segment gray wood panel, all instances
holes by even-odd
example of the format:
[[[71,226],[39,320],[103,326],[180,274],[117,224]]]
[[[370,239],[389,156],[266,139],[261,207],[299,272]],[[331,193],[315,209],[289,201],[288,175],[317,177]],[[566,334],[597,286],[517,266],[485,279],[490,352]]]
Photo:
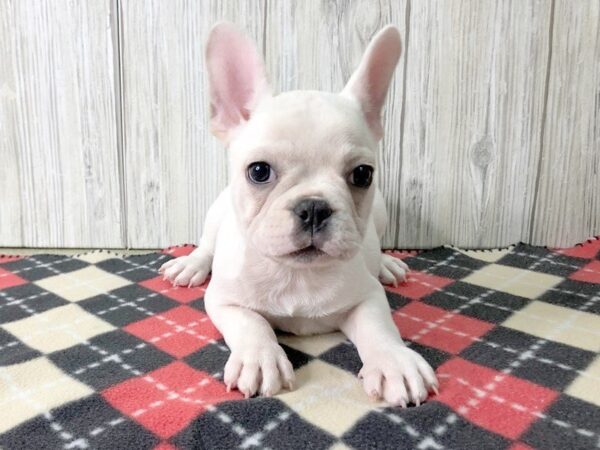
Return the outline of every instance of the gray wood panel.
[[[175,1],[127,1],[121,3],[122,43],[124,94],[124,125],[128,231],[128,242],[131,247],[157,247],[184,242],[198,242],[205,215],[211,203],[226,184],[227,175],[225,150],[210,134],[208,123],[207,81],[203,61],[204,46],[209,30],[216,21],[226,19],[237,23],[261,44],[263,35],[264,1]]]
[[[409,47],[405,55],[407,63],[404,130],[400,165],[389,169],[397,179],[388,183],[389,190],[398,190],[396,245],[400,247],[429,247],[449,243],[466,247],[488,247],[501,246],[527,239],[539,152],[547,61],[551,1],[488,1],[411,2]]]
[[[117,132],[110,0],[74,1],[60,0],[48,2],[29,0],[12,1],[2,0],[0,4],[0,141],[0,190],[2,197],[0,204],[0,244],[24,246],[66,246],[118,247],[125,244],[122,238],[121,190],[118,163]]]
[[[236,23],[254,38],[263,54],[274,90],[305,89],[340,90],[354,69],[371,36],[386,23],[397,24],[403,37],[404,51],[391,87],[385,114],[385,135],[379,153],[379,178],[389,210],[389,224],[383,245],[410,248],[450,244],[466,247],[498,247],[521,241],[553,246],[571,245],[600,232],[600,3],[563,0],[436,0],[335,0],[127,0],[70,1],[0,0],[0,195],[0,246],[118,247],[123,246],[148,248],[198,241],[207,209],[228,180],[225,149],[209,134],[207,84],[203,58],[204,42],[213,23],[225,19]]]
[[[160,2],[126,2],[123,8],[125,96],[125,122],[129,237],[131,246],[154,246],[198,239],[204,215],[212,200],[226,183],[226,161],[220,146],[207,132],[206,88],[203,74],[202,45],[212,23],[223,18],[234,21],[254,37],[266,56],[267,68],[275,91],[294,89],[340,90],[356,65],[370,37],[384,24],[395,23],[403,33],[404,55],[391,87],[385,116],[386,134],[381,147],[379,176],[389,210],[390,220],[384,246],[427,247],[448,243],[469,247],[495,247],[529,239],[536,191],[542,144],[542,131],[549,65],[552,0],[460,2],[362,1],[347,2],[286,0],[274,2],[227,2],[228,11],[218,2],[176,2],[167,8]],[[570,244],[595,231],[575,230]],[[554,244],[552,235],[544,237],[545,244]]]
[[[548,94],[537,196],[531,238],[532,243],[566,246],[595,234],[600,234],[600,1],[574,2],[567,0],[556,0],[552,38],[552,52],[548,83]]]

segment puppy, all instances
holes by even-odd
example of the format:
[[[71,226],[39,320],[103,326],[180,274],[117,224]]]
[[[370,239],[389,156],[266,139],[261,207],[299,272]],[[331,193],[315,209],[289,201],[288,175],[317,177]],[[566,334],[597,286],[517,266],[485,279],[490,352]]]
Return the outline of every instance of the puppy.
[[[388,25],[373,38],[356,70],[341,93],[295,91],[272,96],[267,82],[263,62],[252,42],[229,23],[221,23],[212,28],[205,51],[210,87],[212,132],[228,147],[230,183],[210,208],[199,247],[189,255],[168,261],[160,270],[176,286],[194,286],[203,283],[211,270],[213,274],[204,299],[206,311],[232,351],[225,367],[224,380],[229,390],[236,387],[248,397],[258,393],[267,396],[276,394],[282,387],[293,388],[294,370],[275,336],[274,328],[297,334],[325,333],[340,330],[355,344],[363,364],[359,377],[368,396],[396,405],[419,404],[427,398],[429,389],[437,392],[438,382],[429,364],[418,354],[405,346],[391,317],[382,282],[395,285],[404,280],[407,267],[402,261],[380,252],[380,241],[387,218],[382,196],[376,185],[376,146],[382,135],[381,112],[392,75],[402,50],[398,29]]]

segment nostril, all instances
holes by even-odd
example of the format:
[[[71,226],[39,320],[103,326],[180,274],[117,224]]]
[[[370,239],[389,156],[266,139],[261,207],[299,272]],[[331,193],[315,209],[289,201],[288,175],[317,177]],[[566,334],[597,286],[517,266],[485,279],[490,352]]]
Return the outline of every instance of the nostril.
[[[328,205],[326,205],[319,207],[315,207],[315,212],[316,220],[317,222],[321,222],[331,216],[332,212],[331,207],[330,209]]]
[[[307,228],[311,228],[314,217],[314,208],[313,201],[309,199],[306,199],[299,202],[293,209],[294,214],[299,218],[302,225]]]
[[[318,231],[325,227],[328,218],[334,213],[327,202],[323,200],[310,198],[301,201],[293,208],[293,212],[300,220],[300,222],[305,230],[313,233]]]
[[[314,207],[314,211],[313,216],[314,214],[313,225],[313,231],[318,231],[325,227],[328,218],[332,215],[332,211],[328,204],[324,201],[315,201]]]

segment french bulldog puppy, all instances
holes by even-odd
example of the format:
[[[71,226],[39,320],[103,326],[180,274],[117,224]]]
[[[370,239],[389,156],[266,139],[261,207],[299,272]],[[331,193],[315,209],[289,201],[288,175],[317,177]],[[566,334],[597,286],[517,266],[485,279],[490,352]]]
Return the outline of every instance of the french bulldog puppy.
[[[297,334],[314,334],[340,330],[355,344],[363,364],[359,376],[368,396],[396,405],[419,404],[439,385],[433,370],[421,356],[405,346],[393,321],[381,282],[395,285],[405,280],[407,266],[400,260],[381,252],[380,243],[387,217],[382,195],[376,185],[377,144],[382,136],[381,112],[392,75],[402,50],[398,29],[388,25],[373,38],[356,70],[341,93],[327,93],[316,91],[293,91],[273,96],[267,82],[263,63],[253,43],[230,23],[220,23],[211,30],[206,49],[206,62],[210,85],[212,131],[228,148],[230,183],[210,208],[199,246],[191,254],[168,261],[160,269],[165,278],[182,287],[202,284],[212,270],[212,276],[205,295],[205,308],[232,351],[224,369],[224,380],[229,390],[236,387],[248,397],[258,393],[267,396],[276,394],[282,387],[293,388],[294,371],[274,332],[274,328]]]

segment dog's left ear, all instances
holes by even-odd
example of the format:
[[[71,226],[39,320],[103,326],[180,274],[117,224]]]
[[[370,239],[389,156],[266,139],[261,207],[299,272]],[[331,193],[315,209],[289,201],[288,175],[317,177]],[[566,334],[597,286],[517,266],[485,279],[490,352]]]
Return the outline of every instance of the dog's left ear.
[[[249,120],[250,116],[261,101],[270,96],[270,90],[265,74],[264,63],[253,42],[232,24],[227,22],[220,22],[213,27],[208,38],[205,54],[210,89],[211,113],[211,130],[215,136],[227,144],[235,130]]]
[[[381,121],[381,112],[393,73],[401,54],[401,41],[399,32],[396,27],[389,25],[377,33],[370,43],[362,58],[359,66],[353,74],[341,94],[352,96],[358,100],[370,129],[377,141],[383,137],[383,129]]]

